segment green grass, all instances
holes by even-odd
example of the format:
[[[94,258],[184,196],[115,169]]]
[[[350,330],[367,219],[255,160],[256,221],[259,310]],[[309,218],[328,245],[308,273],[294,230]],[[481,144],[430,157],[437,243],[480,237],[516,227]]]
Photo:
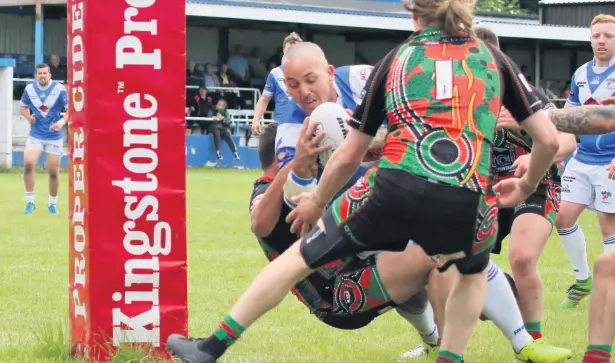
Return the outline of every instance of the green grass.
[[[45,209],[47,178],[40,173],[36,193],[40,208],[31,216],[23,215],[24,201],[22,181],[19,172],[0,173],[0,362],[68,362],[67,346],[68,270],[67,190],[66,174],[63,175],[60,203],[61,216],[50,216]],[[249,228],[248,203],[253,180],[258,174],[253,171],[219,170],[188,170],[188,244],[190,331],[194,336],[207,336],[266,262]],[[405,321],[392,312],[378,319],[363,330],[351,332],[337,331],[319,322],[293,296],[289,296],[280,307],[253,326],[229,352],[225,362],[312,363],[395,362],[399,354],[419,343],[417,336]],[[545,299],[544,330],[550,343],[572,348],[577,362],[585,349],[587,330],[587,301],[577,310],[562,312],[557,306],[574,277],[555,233],[549,241],[540,266],[545,285]],[[465,357],[471,363],[491,363],[508,362],[513,358],[510,345],[491,323],[481,323],[471,341]],[[602,249],[595,215],[586,212],[581,221],[589,246],[592,263]],[[144,362],[141,352],[123,351],[113,362]],[[509,270],[506,260],[497,257],[500,267]]]

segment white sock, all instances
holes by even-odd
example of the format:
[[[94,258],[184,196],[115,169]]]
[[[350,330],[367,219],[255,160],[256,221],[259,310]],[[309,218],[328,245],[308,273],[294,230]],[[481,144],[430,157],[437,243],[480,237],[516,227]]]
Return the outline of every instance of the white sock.
[[[585,237],[580,227],[576,223],[574,226],[564,229],[558,229],[557,231],[560,237],[562,245],[567,256],[571,263],[577,280],[585,280],[591,276],[591,271],[589,267],[587,254]]]
[[[31,192],[26,191],[25,193],[26,199],[27,202],[31,202],[34,203],[35,201],[35,195],[34,191],[29,191]]]
[[[57,203],[57,196],[51,196],[50,194],[48,201],[48,205],[56,205]]]
[[[427,298],[427,292],[424,290],[403,303],[397,304],[396,311],[416,329],[420,335],[423,341],[431,345],[437,345],[439,338],[438,330],[434,320],[434,312]]]
[[[483,315],[492,321],[511,343],[515,352],[518,352],[533,339],[526,330],[515,296],[505,275],[492,260],[488,268],[488,273],[487,292],[483,310]]]
[[[615,235],[613,235],[603,240],[604,245],[604,253],[608,252],[614,249],[615,249]]]

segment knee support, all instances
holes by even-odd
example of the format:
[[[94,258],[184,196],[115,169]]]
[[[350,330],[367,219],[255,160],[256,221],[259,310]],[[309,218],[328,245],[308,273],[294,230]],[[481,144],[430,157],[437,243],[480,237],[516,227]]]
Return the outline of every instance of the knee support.
[[[460,273],[464,275],[478,274],[485,270],[489,264],[491,248],[487,250],[468,258],[460,260],[455,263]]]

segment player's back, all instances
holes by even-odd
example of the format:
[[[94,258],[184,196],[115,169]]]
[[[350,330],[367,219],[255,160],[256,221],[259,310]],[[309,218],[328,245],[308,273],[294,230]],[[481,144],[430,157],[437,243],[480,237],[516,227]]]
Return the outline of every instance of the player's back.
[[[490,168],[494,130],[501,105],[502,86],[498,62],[494,55],[493,48],[488,48],[483,42],[467,37],[448,37],[439,29],[428,29],[398,47],[388,72],[386,91],[389,131],[383,151],[383,157],[379,167],[397,169],[452,185],[467,187],[484,193],[488,188],[491,172]]]
[[[571,82],[571,93],[567,101],[570,106],[598,105],[603,99],[615,96],[615,58],[609,67],[596,67],[593,60],[579,67],[572,77]],[[610,163],[615,156],[615,132],[599,135],[579,135],[580,142],[577,152],[574,157],[581,162],[590,165],[605,165]]]

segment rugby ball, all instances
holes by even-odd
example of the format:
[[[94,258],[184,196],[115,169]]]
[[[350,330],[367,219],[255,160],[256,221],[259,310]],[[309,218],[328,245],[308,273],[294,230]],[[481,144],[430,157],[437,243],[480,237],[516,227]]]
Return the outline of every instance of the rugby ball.
[[[310,117],[310,123],[316,123],[317,127],[314,136],[321,132],[325,133],[325,138],[321,140],[318,146],[331,145],[331,148],[319,154],[318,159],[319,168],[324,168],[334,151],[342,144],[348,133],[348,122],[349,116],[344,108],[336,103],[330,102],[326,102],[315,108]]]

